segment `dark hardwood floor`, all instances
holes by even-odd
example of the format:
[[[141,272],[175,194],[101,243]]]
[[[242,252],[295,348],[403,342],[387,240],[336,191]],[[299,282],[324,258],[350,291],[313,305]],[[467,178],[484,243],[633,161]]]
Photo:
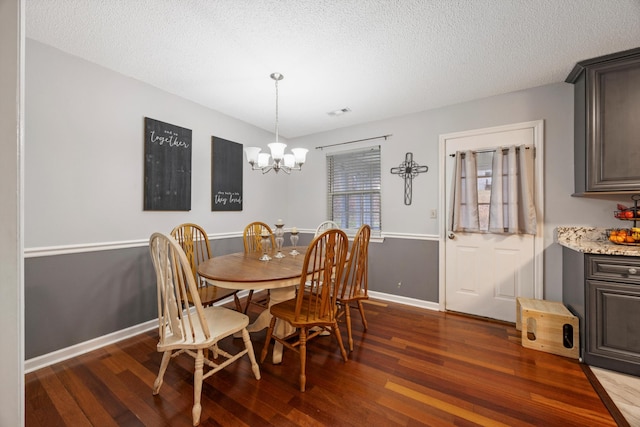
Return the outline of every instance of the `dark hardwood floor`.
[[[358,312],[354,310],[354,349],[348,362],[343,362],[333,337],[318,337],[309,344],[307,366],[307,392],[298,391],[298,355],[286,349],[282,365],[273,365],[269,357],[261,366],[262,380],[256,381],[246,358],[207,379],[202,390],[202,426],[579,426],[616,426],[615,422],[584,373],[579,361],[523,348],[514,325],[371,300],[365,307],[370,329],[364,334]],[[193,359],[183,355],[171,361],[159,396],[152,396],[151,389],[162,357],[155,349],[157,332],[152,331],[26,375],[26,426],[190,426],[193,397]],[[262,350],[265,335],[264,331],[252,335],[256,355]],[[242,341],[229,339],[222,343],[229,349],[238,348]],[[252,308],[251,316],[255,317],[259,307]],[[346,328],[342,325],[344,339],[346,344]]]

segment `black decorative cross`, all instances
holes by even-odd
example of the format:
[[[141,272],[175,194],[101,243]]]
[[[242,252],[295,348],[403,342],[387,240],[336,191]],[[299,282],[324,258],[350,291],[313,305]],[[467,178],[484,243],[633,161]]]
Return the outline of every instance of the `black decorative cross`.
[[[429,167],[418,165],[413,159],[413,154],[410,152],[406,152],[405,161],[397,167],[391,168],[391,174],[397,174],[405,180],[405,186],[404,205],[411,205],[412,201],[412,180],[420,173],[427,172]]]

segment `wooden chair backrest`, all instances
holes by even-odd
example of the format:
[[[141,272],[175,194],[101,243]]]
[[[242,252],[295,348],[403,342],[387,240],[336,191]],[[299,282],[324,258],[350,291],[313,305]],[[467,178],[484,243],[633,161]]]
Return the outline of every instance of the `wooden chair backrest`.
[[[363,296],[367,296],[368,286],[368,249],[371,231],[370,226],[365,223],[357,232],[354,238],[349,254],[349,260],[343,277],[340,295],[340,299],[351,299],[358,295]]]
[[[311,242],[305,255],[300,283],[298,287],[295,314],[295,321],[310,321],[313,316],[329,320],[333,320],[335,316],[339,284],[342,276],[348,251],[349,242],[346,233],[339,229],[329,229],[318,236]]]
[[[182,248],[190,265],[192,273],[198,287],[206,286],[205,280],[199,276],[197,270],[200,263],[211,258],[211,251],[209,239],[204,229],[199,225],[191,223],[184,223],[177,226],[172,230],[171,235],[178,243]]]
[[[243,234],[244,249],[245,253],[262,252],[262,232],[265,228],[270,233],[270,243],[272,248],[275,247],[275,238],[272,230],[266,223],[257,221],[249,224],[245,227]]]
[[[315,237],[319,236],[321,233],[329,229],[338,229],[340,228],[338,224],[336,222],[328,220],[321,223],[320,223],[316,229],[315,233]]]
[[[196,283],[194,277],[190,272],[191,266],[182,248],[174,238],[162,233],[154,233],[150,238],[149,246],[157,280],[157,296],[159,335],[160,345],[164,345],[167,340],[175,341],[176,348],[182,344],[197,344],[196,339],[204,339],[195,332],[202,331],[205,339],[211,338],[201,302],[198,295]],[[192,296],[191,301],[187,296],[189,292]]]

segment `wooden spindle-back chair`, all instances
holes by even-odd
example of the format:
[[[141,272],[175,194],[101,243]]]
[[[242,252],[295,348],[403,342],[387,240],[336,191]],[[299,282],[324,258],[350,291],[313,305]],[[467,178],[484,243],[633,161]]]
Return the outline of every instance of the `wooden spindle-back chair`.
[[[163,353],[158,375],[153,386],[153,394],[157,396],[162,385],[165,372],[171,359],[183,353],[195,358],[194,375],[194,404],[192,410],[193,426],[200,424],[202,381],[247,354],[256,379],[260,379],[260,371],[254,355],[252,344],[246,328],[250,320],[245,314],[219,306],[204,307],[200,301],[196,283],[191,270],[191,266],[182,248],[173,237],[160,233],[154,233],[150,238],[150,251],[157,278],[157,293],[159,340],[156,351]],[[218,347],[218,341],[237,332],[241,332],[245,348],[235,354],[231,354]],[[205,350],[212,349],[213,361],[205,356]],[[208,369],[205,373],[205,364]]]
[[[356,303],[359,310],[365,331],[368,327],[365,315],[362,301],[368,299],[368,249],[371,231],[370,226],[365,224],[357,232],[354,238],[349,254],[349,259],[346,270],[342,277],[338,299],[339,317],[345,316],[345,322],[347,327],[349,346],[350,351],[353,351],[353,344],[351,320],[350,308],[350,304]]]
[[[261,356],[261,362],[265,359],[272,338],[287,348],[297,351],[300,357],[300,390],[305,392],[306,380],[306,361],[307,341],[326,330],[330,331],[336,337],[343,360],[347,361],[347,355],[343,345],[336,317],[337,309],[338,285],[345,265],[349,244],[347,236],[341,229],[331,229],[322,233],[312,241],[307,250],[302,269],[302,273],[295,298],[270,306],[270,312],[272,317]],[[287,322],[297,330],[293,334],[287,337],[278,337],[272,334],[277,320]],[[318,330],[312,332],[308,330],[318,326]]]
[[[261,253],[263,250],[263,244],[262,235],[265,230],[269,235],[268,241],[273,249],[275,246],[275,238],[272,229],[264,222],[255,221],[246,226],[243,232],[243,241],[245,253],[252,253],[256,252]],[[267,291],[265,297],[255,301],[253,299],[254,290],[250,290],[248,294],[244,311],[246,313],[248,309],[249,305],[252,301],[256,304],[266,308],[269,300],[269,292]]]
[[[171,232],[172,237],[177,241],[182,248],[189,262],[193,276],[196,281],[198,295],[203,306],[209,306],[228,297],[233,296],[235,305],[238,311],[243,311],[237,294],[239,290],[225,289],[210,284],[198,274],[197,270],[200,263],[211,258],[212,254],[209,240],[205,231],[201,226],[191,223],[184,223],[175,227]]]

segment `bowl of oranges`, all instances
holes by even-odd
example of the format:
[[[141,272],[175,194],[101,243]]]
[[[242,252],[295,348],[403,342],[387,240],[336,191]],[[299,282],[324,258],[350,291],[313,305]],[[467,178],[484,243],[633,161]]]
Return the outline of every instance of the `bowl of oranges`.
[[[632,228],[630,229],[614,229],[608,230],[608,239],[612,242],[616,244],[625,245],[640,245],[640,228]]]

